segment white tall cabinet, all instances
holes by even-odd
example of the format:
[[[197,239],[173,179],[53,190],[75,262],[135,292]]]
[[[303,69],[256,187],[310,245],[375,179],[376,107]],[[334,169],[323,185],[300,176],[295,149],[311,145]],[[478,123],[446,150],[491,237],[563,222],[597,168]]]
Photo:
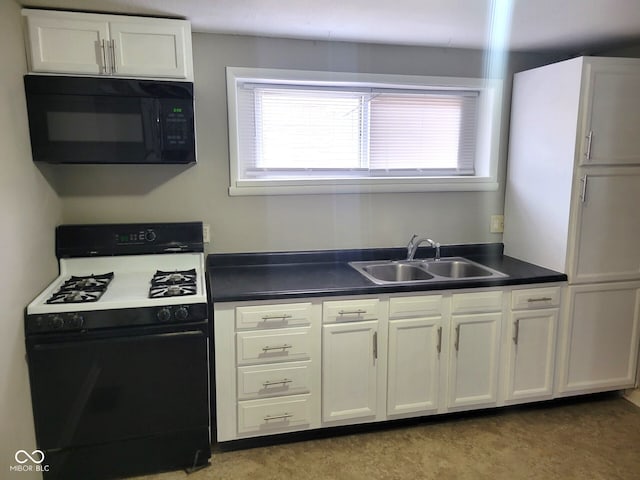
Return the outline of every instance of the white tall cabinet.
[[[634,385],[637,365],[640,281],[640,91],[640,59],[581,57],[516,74],[514,80],[505,209],[505,254],[566,273],[569,279],[568,297],[560,323],[556,379],[558,396],[626,388]]]

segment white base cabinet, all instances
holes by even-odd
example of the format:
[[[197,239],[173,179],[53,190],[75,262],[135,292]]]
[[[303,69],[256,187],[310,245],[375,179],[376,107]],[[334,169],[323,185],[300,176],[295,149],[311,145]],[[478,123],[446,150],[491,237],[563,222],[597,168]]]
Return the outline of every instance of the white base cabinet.
[[[508,346],[507,369],[505,380],[506,396],[506,403],[513,404],[528,401],[552,399],[553,395],[554,374],[557,330],[561,297],[561,287],[547,287],[512,291],[512,303],[505,342]]]
[[[27,34],[27,48],[31,72],[90,75],[108,75],[124,77],[154,77],[159,78],[193,80],[191,31],[190,22],[183,20],[43,10],[23,9],[23,14],[26,18]]]
[[[633,387],[635,383],[638,352],[640,313],[640,282],[621,282],[615,283],[574,286],[568,288],[567,315],[563,329],[559,354],[558,393],[563,396]]]
[[[443,336],[447,335],[443,319],[446,314],[442,295],[423,295],[419,296],[390,298],[389,303],[389,332],[387,398],[387,415],[426,415],[436,413],[440,405],[439,399],[442,380],[445,376],[441,374],[441,370],[446,364],[446,349],[443,353]]]
[[[214,326],[217,441],[224,441],[327,427],[397,419],[538,401],[564,396],[628,388],[634,386],[640,333],[640,282],[619,282],[568,287],[556,284],[430,292],[358,297],[300,299],[287,303],[271,302],[214,303]]]

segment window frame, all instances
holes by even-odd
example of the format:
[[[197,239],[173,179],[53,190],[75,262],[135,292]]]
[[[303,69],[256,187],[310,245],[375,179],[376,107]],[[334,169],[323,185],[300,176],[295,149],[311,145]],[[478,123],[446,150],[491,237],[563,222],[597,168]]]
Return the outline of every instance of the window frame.
[[[502,81],[494,79],[381,74],[233,67],[226,67],[227,85],[230,183],[229,192],[230,196],[253,195],[318,194],[443,191],[496,191],[499,186],[497,179],[502,103]],[[275,83],[295,85],[315,85],[327,87],[339,87],[344,86],[370,88],[380,87],[401,89],[474,90],[479,91],[475,170],[475,175],[453,176],[377,177],[284,179],[241,179],[239,173],[239,145],[237,88],[240,83]]]

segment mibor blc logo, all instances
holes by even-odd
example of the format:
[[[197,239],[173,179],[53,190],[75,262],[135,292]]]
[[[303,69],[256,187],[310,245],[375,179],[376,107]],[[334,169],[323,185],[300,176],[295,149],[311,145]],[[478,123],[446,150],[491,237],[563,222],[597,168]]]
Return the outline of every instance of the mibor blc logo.
[[[40,472],[49,472],[49,465],[43,464],[45,457],[43,450],[36,450],[29,452],[21,449],[16,451],[14,458],[17,463],[18,464],[9,466],[9,470],[13,472],[31,472],[35,471]]]

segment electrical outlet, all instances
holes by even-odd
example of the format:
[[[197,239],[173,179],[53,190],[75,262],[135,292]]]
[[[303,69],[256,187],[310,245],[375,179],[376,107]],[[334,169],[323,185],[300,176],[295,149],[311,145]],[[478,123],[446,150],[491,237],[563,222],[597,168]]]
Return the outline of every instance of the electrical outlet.
[[[209,243],[210,241],[210,225],[206,224],[203,224],[203,242],[205,243]]]
[[[502,215],[492,215],[491,217],[490,228],[490,232],[493,233],[503,233],[504,231],[504,216]]]

